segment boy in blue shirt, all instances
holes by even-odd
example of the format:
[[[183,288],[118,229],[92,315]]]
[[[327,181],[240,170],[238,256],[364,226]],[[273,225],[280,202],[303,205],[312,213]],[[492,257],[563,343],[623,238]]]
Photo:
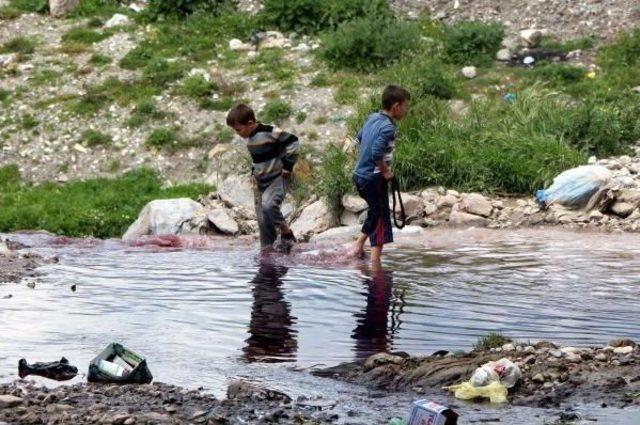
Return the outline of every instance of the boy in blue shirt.
[[[391,167],[391,163],[397,126],[396,122],[402,119],[406,114],[410,93],[403,88],[395,85],[390,85],[385,88],[382,97],[382,110],[369,116],[357,136],[359,147],[359,152],[353,179],[359,194],[367,203],[369,208],[366,220],[362,227],[361,233],[355,245],[354,254],[360,257],[364,256],[364,244],[368,238],[372,247],[371,254],[372,265],[378,268],[381,264],[381,255],[384,244],[393,242],[392,228],[389,204],[388,183],[394,176]]]

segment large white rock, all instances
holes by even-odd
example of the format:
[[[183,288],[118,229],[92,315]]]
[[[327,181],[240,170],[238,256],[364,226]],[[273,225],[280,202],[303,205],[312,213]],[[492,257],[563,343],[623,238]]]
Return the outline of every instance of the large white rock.
[[[482,195],[477,193],[472,193],[464,197],[461,203],[462,210],[468,213],[484,217],[488,217],[491,215],[493,208],[491,201],[486,198]]]
[[[181,232],[181,225],[195,216],[198,211],[202,208],[202,205],[188,198],[178,198],[180,199],[155,200],[148,203],[143,209],[136,220],[128,229],[122,239],[125,240],[134,240],[145,235],[155,235],[178,234]]]
[[[115,14],[105,23],[104,27],[107,28],[112,28],[118,26],[126,26],[130,24],[131,22],[127,15],[120,14]]]
[[[424,200],[419,196],[413,195],[406,193],[401,193],[402,200],[404,205],[406,217],[409,218],[418,218],[423,216],[424,212]],[[397,203],[395,213],[396,211],[396,216],[399,216],[401,211],[399,203],[398,205]],[[388,203],[391,209],[393,206],[393,201],[391,196]]]
[[[350,242],[356,239],[360,232],[361,226],[357,225],[352,226],[335,227],[318,234],[312,236],[310,240],[312,242],[324,242],[329,241]]]
[[[489,225],[489,220],[485,218],[479,216],[466,213],[458,211],[452,211],[449,217],[449,224],[463,226],[479,226],[481,227]]]
[[[223,181],[218,189],[218,195],[222,201],[230,207],[241,207],[245,209],[249,212],[255,212],[255,205],[254,190],[251,181],[249,177],[231,176]]]
[[[512,59],[512,55],[510,50],[505,48],[498,51],[496,55],[496,59],[499,61],[508,62]]]
[[[313,203],[304,209],[299,217],[294,222],[290,227],[298,239],[308,240],[310,236],[323,232],[337,225],[338,221],[336,216],[324,202],[321,200]]]
[[[225,209],[221,208],[215,208],[207,212],[207,219],[214,225],[216,229],[225,234],[236,235],[239,231],[239,227],[236,221],[229,215]]]
[[[50,11],[52,16],[58,18],[63,17],[67,15],[76,8],[80,1],[81,0],[49,0],[49,5]]]
[[[352,226],[362,224],[367,213],[363,213],[357,214],[352,212],[345,209],[342,213],[340,217],[340,224],[343,226]]]
[[[477,70],[475,66],[467,66],[463,68],[462,68],[461,72],[464,77],[470,79],[474,79],[477,75]]]
[[[231,39],[229,42],[229,49],[233,51],[247,51],[251,49],[251,45],[246,43],[243,43],[241,40],[237,39]]]
[[[348,195],[344,195],[342,199],[342,204],[345,209],[346,210],[356,214],[362,212],[368,208],[367,204],[365,200],[358,196]]]

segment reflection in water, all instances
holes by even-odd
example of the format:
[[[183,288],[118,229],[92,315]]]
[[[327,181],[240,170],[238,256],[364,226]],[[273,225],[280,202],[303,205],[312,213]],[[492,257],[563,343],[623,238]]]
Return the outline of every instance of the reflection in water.
[[[365,277],[363,283],[366,290],[365,296],[367,301],[364,309],[354,314],[357,324],[351,336],[355,341],[355,353],[356,359],[362,359],[379,352],[389,352],[392,348],[393,336],[399,325],[399,320],[395,315],[395,306],[401,305],[392,302],[393,280],[393,271],[380,268],[376,268],[370,273],[371,277],[366,276],[370,274],[363,270]],[[392,303],[394,307],[390,314]]]
[[[297,349],[296,331],[292,329],[296,318],[291,316],[291,308],[289,303],[285,300],[282,288],[283,283],[282,279],[288,271],[287,267],[275,265],[263,260],[260,265],[258,272],[252,281],[252,289],[253,301],[248,332],[250,336],[246,341],[246,345],[243,350],[245,359],[250,362],[259,361],[276,362],[294,360]]]

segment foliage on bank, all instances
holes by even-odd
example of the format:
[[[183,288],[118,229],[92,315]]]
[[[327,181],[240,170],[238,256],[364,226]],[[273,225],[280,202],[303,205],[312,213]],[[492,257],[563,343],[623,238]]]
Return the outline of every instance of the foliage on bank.
[[[155,199],[181,198],[185,197],[194,199],[212,189],[204,184],[191,184],[165,188],[162,180],[154,171],[147,169],[140,169],[129,172],[116,179],[99,178],[62,184],[50,182],[38,185],[33,185],[23,181],[15,165],[0,166],[0,232],[10,232],[28,229],[46,230],[55,234],[75,237],[90,236],[102,238],[120,237],[137,217],[140,211],[146,203]]]

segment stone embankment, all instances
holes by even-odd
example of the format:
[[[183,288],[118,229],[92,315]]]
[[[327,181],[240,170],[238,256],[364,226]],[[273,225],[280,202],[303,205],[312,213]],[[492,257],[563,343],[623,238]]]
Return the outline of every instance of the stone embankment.
[[[622,156],[617,158],[599,160],[591,158],[590,163],[605,167],[611,172],[611,181],[601,192],[598,200],[591,210],[567,208],[553,204],[546,208],[539,207],[533,198],[490,197],[477,193],[463,193],[443,188],[432,188],[402,194],[408,225],[426,228],[440,226],[483,227],[503,229],[548,226],[560,226],[567,229],[582,229],[615,232],[625,231],[634,232],[640,230],[640,156]],[[134,239],[144,235],[165,233],[176,234],[224,234],[228,235],[253,234],[257,231],[257,222],[255,217],[253,189],[248,178],[233,176],[223,181],[216,192],[202,198],[197,202],[185,199],[177,200],[154,201],[147,206],[126,234],[124,239]],[[339,235],[346,236],[356,236],[359,226],[365,219],[367,206],[360,197],[352,195],[345,195],[338,210],[329,208],[323,201],[313,197],[302,205],[296,207],[291,199],[287,199],[283,205],[283,212],[298,239],[305,241]]]

